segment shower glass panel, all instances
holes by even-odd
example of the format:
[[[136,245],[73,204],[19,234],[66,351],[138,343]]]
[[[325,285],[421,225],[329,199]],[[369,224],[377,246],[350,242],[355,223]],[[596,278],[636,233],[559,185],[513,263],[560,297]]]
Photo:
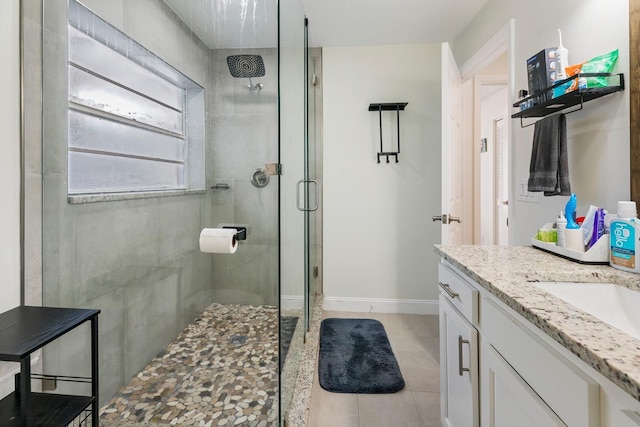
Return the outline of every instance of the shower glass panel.
[[[280,18],[279,23],[280,45],[279,53],[280,75],[280,162],[283,166],[283,172],[280,183],[281,247],[281,293],[280,297],[281,317],[280,321],[281,359],[281,420],[285,416],[291,404],[293,389],[297,375],[307,323],[305,314],[308,302],[305,290],[305,273],[308,269],[306,248],[308,230],[305,211],[307,205],[306,160],[305,117],[306,105],[305,60],[306,55],[305,42],[305,18],[301,0],[280,0],[279,5]]]
[[[100,405],[109,404],[158,358],[175,345],[191,361],[209,351],[203,366],[211,366],[209,401],[234,395],[234,383],[256,395],[258,417],[273,425],[288,407],[301,353],[305,324],[304,216],[295,201],[307,190],[296,183],[304,177],[304,42],[302,1],[251,0],[163,0],[105,2],[100,0],[43,0],[42,5],[42,64],[43,300],[44,305],[100,309]],[[44,371],[71,376],[87,376],[91,369],[82,350],[88,346],[85,329],[48,345],[43,355]],[[234,254],[201,253],[197,242],[202,228],[245,226],[248,233]],[[252,55],[261,59],[263,75],[234,77],[227,63],[228,56]],[[205,321],[213,328],[204,348],[184,349],[181,337],[193,341]],[[54,392],[83,393],[85,385],[57,383]],[[279,398],[280,370],[288,372],[288,400]],[[69,182],[81,161],[83,181],[94,185],[80,188]],[[178,386],[193,374],[181,368],[170,370]],[[93,19],[94,27],[75,25],[69,12]],[[147,409],[135,421],[152,420],[158,415]],[[135,186],[141,175],[151,177],[151,186]],[[126,117],[132,100],[135,104],[136,117]],[[102,186],[101,175],[120,185]],[[224,413],[231,425],[242,416]],[[112,412],[114,422],[125,415]],[[232,379],[217,376],[233,371]],[[278,47],[278,23],[283,43]],[[291,332],[280,335],[281,324]],[[163,386],[142,385],[159,391]],[[186,359],[179,366],[191,366]]]

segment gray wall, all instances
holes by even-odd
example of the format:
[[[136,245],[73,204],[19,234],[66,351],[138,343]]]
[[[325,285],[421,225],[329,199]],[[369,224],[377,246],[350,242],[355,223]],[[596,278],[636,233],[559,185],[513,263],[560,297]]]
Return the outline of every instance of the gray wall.
[[[201,228],[210,224],[212,216],[212,191],[168,197],[76,204],[68,204],[66,179],[67,103],[67,53],[65,1],[45,1],[44,50],[43,158],[44,206],[43,214],[44,264],[43,300],[45,305],[100,309],[100,368],[101,402],[105,401],[182,331],[184,327],[213,302],[212,283],[212,255],[199,253],[198,238]],[[161,0],[111,1],[84,1],[88,7],[204,87],[209,92],[209,72],[208,50]],[[85,375],[89,372],[87,329],[53,343],[46,353],[45,371],[70,375]]]
[[[0,191],[3,202],[0,211],[0,239],[3,255],[0,261],[0,267],[4,277],[0,285],[0,313],[20,305],[20,170],[20,81],[19,22],[18,18],[20,2],[15,0],[0,3],[0,49],[3,53],[3,65],[0,69],[0,125],[3,130],[3,141],[0,151],[0,176],[3,184]],[[13,375],[17,371],[16,364],[0,362],[0,399],[13,390]]]
[[[247,241],[241,242],[235,255],[217,255],[213,257],[214,273],[214,301],[224,303],[263,304],[277,306],[278,299],[278,176],[271,176],[269,184],[262,188],[256,188],[250,182],[250,175],[256,168],[263,168],[266,163],[278,163],[278,64],[277,49],[217,49],[210,52],[210,65],[212,80],[209,100],[210,158],[208,165],[212,172],[212,184],[223,183],[229,184],[230,190],[213,190],[213,221],[206,226],[213,227],[223,224],[242,224],[248,227]],[[227,56],[238,54],[260,54],[265,64],[265,76],[253,79],[253,83],[263,83],[263,90],[249,91],[247,79],[233,78],[228,69],[226,61]]]

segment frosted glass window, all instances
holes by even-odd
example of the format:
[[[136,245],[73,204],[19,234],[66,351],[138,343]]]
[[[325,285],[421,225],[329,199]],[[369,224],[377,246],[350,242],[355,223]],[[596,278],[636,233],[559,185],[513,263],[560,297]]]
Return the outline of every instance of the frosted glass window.
[[[132,156],[152,158],[168,161],[183,162],[184,158],[185,144],[184,139],[152,131],[142,128],[133,127],[129,125],[71,109],[69,113],[69,149],[75,151],[100,152],[111,152]]]
[[[69,190],[70,194],[119,192],[132,191],[148,191],[181,188],[184,184],[184,173],[182,164],[168,163],[135,158],[114,156],[106,154],[99,154],[70,151],[69,156],[69,174],[75,178],[69,182]]]
[[[132,90],[115,85],[101,78],[69,66],[69,100],[71,104],[79,104],[94,110],[96,114],[105,113],[148,125],[181,135],[183,131],[183,114],[156,101],[137,94]],[[135,122],[130,124],[135,126]]]
[[[152,71],[141,66],[132,66],[136,63],[114,50],[74,28],[69,27],[69,62],[78,68],[98,72],[105,78],[129,88],[134,88],[138,92],[179,111],[183,111],[184,95],[184,90]]]
[[[68,194],[86,194],[187,189],[189,166],[189,125],[197,135],[199,129],[204,129],[204,123],[194,123],[194,118],[187,117],[187,97],[204,89],[123,33],[95,15],[75,0],[69,2],[68,42],[69,50],[68,80],[69,84]]]

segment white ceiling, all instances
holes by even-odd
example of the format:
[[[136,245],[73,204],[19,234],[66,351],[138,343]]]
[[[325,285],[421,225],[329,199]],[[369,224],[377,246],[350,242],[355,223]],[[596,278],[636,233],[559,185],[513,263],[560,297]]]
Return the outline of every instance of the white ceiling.
[[[310,44],[314,46],[345,46],[405,44],[452,41],[469,23],[488,0],[303,0],[305,12],[309,20]]]
[[[451,41],[459,34],[488,0],[302,0],[305,13],[309,20],[309,38],[311,47],[405,44]],[[177,15],[211,48],[273,47],[277,45],[277,0],[164,0]],[[280,1],[280,7],[287,7],[296,3]]]

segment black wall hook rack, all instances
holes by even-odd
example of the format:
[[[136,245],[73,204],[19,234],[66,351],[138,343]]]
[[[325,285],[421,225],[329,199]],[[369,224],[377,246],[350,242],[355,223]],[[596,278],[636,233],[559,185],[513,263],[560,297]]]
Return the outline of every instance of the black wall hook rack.
[[[395,158],[395,162],[399,163],[398,156],[400,152],[400,127],[399,112],[404,110],[408,103],[409,102],[402,102],[400,103],[373,103],[369,105],[368,111],[378,111],[379,113],[380,146],[380,152],[377,153],[377,163],[380,163],[381,156],[386,157],[386,163],[389,163],[389,158],[390,156]],[[398,138],[397,151],[384,151],[383,147],[382,132],[382,111],[397,111],[397,134]]]

